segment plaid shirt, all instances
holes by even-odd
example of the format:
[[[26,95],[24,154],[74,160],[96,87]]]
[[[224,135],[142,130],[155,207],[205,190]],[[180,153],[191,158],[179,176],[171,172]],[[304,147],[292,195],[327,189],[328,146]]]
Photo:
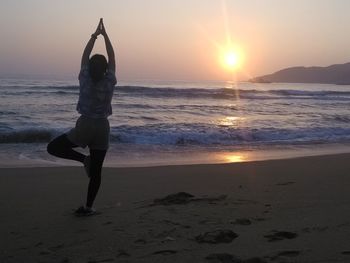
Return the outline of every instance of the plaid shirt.
[[[80,87],[79,100],[77,106],[77,110],[81,115],[92,118],[106,118],[112,114],[112,108],[111,103],[115,84],[117,83],[115,72],[108,71],[103,79],[97,83],[93,83],[89,74],[89,71],[87,67],[83,67],[79,74],[79,81]]]

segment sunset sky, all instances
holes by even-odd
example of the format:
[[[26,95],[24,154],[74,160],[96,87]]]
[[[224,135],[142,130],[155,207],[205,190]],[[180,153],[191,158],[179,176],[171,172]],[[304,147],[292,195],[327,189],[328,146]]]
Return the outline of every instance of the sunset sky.
[[[232,72],[220,64],[220,47],[225,49],[230,36],[232,46],[240,48],[243,58],[240,70],[236,70],[241,79],[273,72],[285,67],[294,66],[326,65],[350,62],[350,0],[225,0],[132,0],[124,1],[108,0],[98,1],[86,0],[62,1],[40,0],[2,0],[0,12],[0,31],[1,35],[0,56],[0,75],[11,74],[31,74],[42,75],[75,76],[79,70],[80,59],[84,46],[95,29],[100,17],[104,18],[106,29],[114,45],[117,57],[117,67],[119,79],[206,80],[228,79]],[[96,42],[96,52],[105,53],[102,38]]]

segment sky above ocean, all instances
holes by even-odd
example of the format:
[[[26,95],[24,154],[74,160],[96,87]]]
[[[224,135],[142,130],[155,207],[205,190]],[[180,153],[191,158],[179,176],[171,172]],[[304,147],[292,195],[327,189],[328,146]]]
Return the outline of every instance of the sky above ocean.
[[[234,72],[237,78],[245,79],[250,77],[273,72],[282,68],[299,65],[303,66],[326,65],[349,62],[350,38],[346,32],[350,32],[350,18],[348,14],[350,7],[350,1],[342,0],[263,0],[238,1],[234,0],[219,1],[203,0],[179,0],[175,1],[145,0],[116,1],[112,0],[96,1],[89,0],[61,1],[31,0],[24,1],[14,0],[2,0],[0,12],[0,33],[2,37],[2,43],[0,47],[0,75],[9,74],[27,74],[76,76],[79,70],[80,60],[83,49],[90,36],[94,31],[100,17],[104,18],[106,28],[116,50],[118,75],[120,79],[161,79],[165,80],[184,79],[194,80],[217,79],[231,79],[233,72],[222,68],[219,61],[220,49],[239,48],[243,57],[240,69]],[[99,39],[96,44],[95,52],[104,53],[103,41]]]

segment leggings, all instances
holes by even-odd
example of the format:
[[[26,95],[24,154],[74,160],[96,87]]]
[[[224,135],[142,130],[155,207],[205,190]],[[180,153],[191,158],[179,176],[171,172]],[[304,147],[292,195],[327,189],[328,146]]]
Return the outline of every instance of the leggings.
[[[101,173],[102,167],[107,150],[99,150],[89,149],[90,153],[90,168],[89,172],[90,176],[90,180],[88,188],[86,206],[91,208],[98,192],[101,182]],[[59,136],[53,140],[48,144],[47,149],[48,153],[57,157],[68,159],[76,161],[83,163],[86,157],[87,156],[72,149],[78,147],[68,139],[66,134],[62,134],[64,135]]]

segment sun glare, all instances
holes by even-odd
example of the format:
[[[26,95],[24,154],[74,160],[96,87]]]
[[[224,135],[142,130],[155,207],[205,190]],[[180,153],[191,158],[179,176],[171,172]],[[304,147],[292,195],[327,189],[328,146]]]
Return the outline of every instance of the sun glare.
[[[225,157],[226,161],[230,163],[238,162],[242,162],[246,160],[246,159],[243,155],[235,154],[227,154]]]
[[[237,54],[233,52],[228,52],[230,53],[227,53],[225,58],[226,62],[226,63],[229,67],[233,67],[237,66],[238,62],[238,58]]]
[[[220,41],[212,38],[212,34],[209,33],[204,27],[200,26],[200,28],[205,34],[207,38],[213,45],[216,49],[210,58],[215,58],[215,66],[223,70],[227,72],[223,73],[223,77],[227,78],[231,78],[233,84],[231,88],[236,85],[237,81],[240,77],[244,75],[248,75],[244,69],[246,62],[246,50],[243,43],[241,41],[239,35],[233,34],[229,26],[230,24],[227,10],[226,1],[222,0],[222,18],[224,23],[222,28],[225,34],[220,37]],[[238,99],[238,93],[237,96]]]
[[[223,51],[221,55],[221,62],[224,68],[225,68],[228,70],[235,70],[241,67],[242,65],[242,54],[240,51],[231,49],[226,49],[228,50]]]

